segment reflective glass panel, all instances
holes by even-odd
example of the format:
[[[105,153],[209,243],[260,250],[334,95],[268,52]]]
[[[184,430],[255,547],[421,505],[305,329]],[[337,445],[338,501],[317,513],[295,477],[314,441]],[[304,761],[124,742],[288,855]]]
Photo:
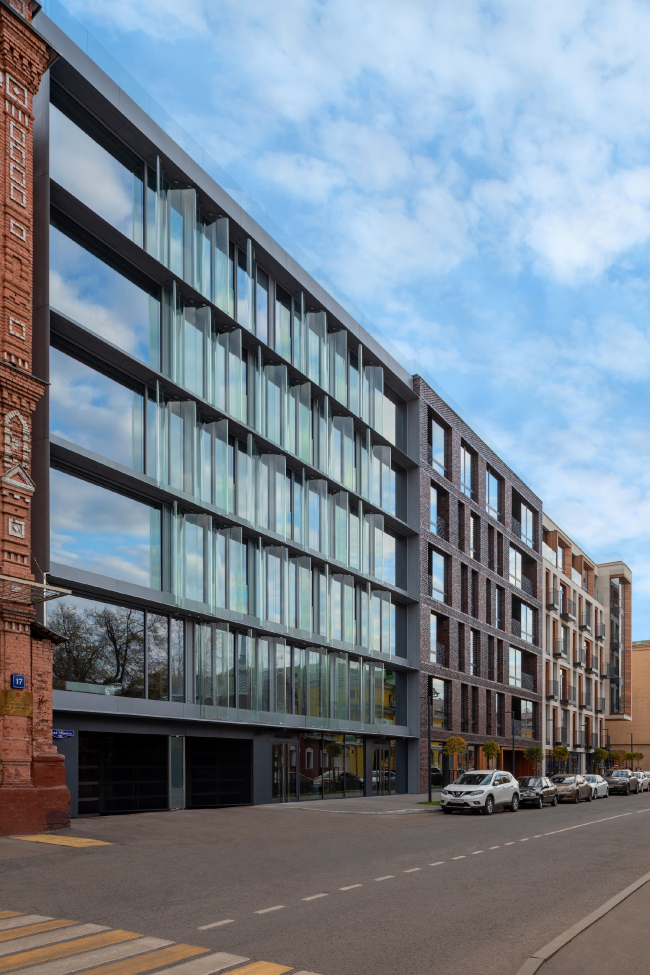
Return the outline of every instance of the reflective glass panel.
[[[169,696],[169,617],[151,613],[147,613],[146,633],[147,637],[147,650],[148,698],[155,700],[168,700]]]

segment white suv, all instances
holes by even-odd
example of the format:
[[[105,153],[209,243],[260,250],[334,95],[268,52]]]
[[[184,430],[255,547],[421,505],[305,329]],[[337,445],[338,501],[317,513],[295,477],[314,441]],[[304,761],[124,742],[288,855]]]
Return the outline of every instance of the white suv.
[[[517,781],[509,772],[497,771],[475,771],[462,773],[457,780],[444,788],[441,793],[441,808],[444,813],[450,813],[456,810],[465,810],[469,809],[473,812],[491,815],[497,807],[508,808],[515,812],[519,807],[519,787]]]

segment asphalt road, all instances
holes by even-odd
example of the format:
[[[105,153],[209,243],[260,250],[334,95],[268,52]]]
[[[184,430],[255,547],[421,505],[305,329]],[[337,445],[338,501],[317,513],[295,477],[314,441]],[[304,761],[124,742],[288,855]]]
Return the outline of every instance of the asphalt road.
[[[312,804],[189,811],[77,820],[69,833],[109,841],[115,845],[77,850],[0,839],[0,908],[97,923],[287,965],[324,975],[408,975],[441,970],[448,975],[515,973],[530,954],[650,870],[650,793],[553,808],[496,813],[491,818],[466,815],[443,816],[436,806],[418,814],[362,815],[306,807]],[[222,920],[230,923],[199,930]]]

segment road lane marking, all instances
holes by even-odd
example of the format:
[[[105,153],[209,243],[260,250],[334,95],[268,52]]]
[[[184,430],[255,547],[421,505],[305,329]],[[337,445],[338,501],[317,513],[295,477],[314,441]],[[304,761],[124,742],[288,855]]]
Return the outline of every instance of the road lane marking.
[[[198,927],[197,930],[207,930],[224,925],[231,923],[234,923],[234,919],[226,919],[219,921],[215,922],[202,926]]]
[[[443,865],[446,862],[444,861],[437,861],[437,862],[429,864],[431,866]]]
[[[199,955],[206,955],[210,950],[181,943],[157,950],[137,957],[115,962],[98,968],[89,969],[84,975],[123,975],[138,975],[180,961],[185,961]]]
[[[20,912],[14,911],[7,910],[3,911],[0,911],[0,919],[12,918],[22,916],[25,912]]]
[[[17,952],[72,940],[76,938],[108,930],[105,926],[90,924],[76,924],[66,928],[21,938],[0,944],[0,957]]]
[[[70,957],[66,957],[41,964],[30,970],[36,975],[73,975],[78,972],[85,972],[88,968],[146,953],[158,948],[169,946],[172,942],[150,937],[142,937],[133,941],[106,947],[87,952]]]
[[[504,844],[504,846],[514,845],[514,841],[510,841],[510,842]]]
[[[259,961],[243,967],[232,970],[231,975],[280,975],[292,971],[292,968],[262,961]]]
[[[313,895],[306,897],[302,898],[303,901],[310,901],[316,899],[322,898],[328,896],[328,894],[324,893],[318,893],[320,894]]]
[[[388,875],[377,878],[375,878],[375,882],[384,881],[382,880],[390,879],[394,879],[394,875]]]
[[[404,870],[405,873],[410,873],[418,871],[419,871],[423,868],[415,867],[417,868],[412,868]]]
[[[472,855],[475,855],[480,854],[484,852],[483,850],[476,850],[478,851],[473,851]]]
[[[4,973],[23,967],[79,953],[94,948],[98,948],[113,944],[134,940],[140,935],[122,930],[114,930],[78,939],[5,956],[0,962],[0,972]]]
[[[361,887],[362,886],[364,886],[360,884],[355,884],[351,885],[339,888],[339,890],[344,891]]]
[[[529,838],[524,838],[520,839],[520,842],[525,842],[529,840]]]
[[[277,905],[264,909],[253,912],[256,914],[263,914],[275,911],[281,909],[285,907],[284,905]]]
[[[467,857],[464,855],[460,855],[462,856],[457,856],[452,858],[452,860],[457,860],[462,859]]]
[[[496,845],[498,846],[493,846],[489,848],[490,850],[499,849],[500,847],[500,845]]]
[[[81,848],[95,846],[113,845],[111,842],[104,841],[82,837],[64,836],[60,836],[49,834],[32,835],[12,836],[11,839],[76,848]]]
[[[249,960],[248,958],[223,952],[218,952],[209,955],[205,955],[195,958],[190,961],[162,970],[158,975],[165,975],[165,973],[174,973],[174,975],[213,975],[236,964],[240,964]]]
[[[542,837],[542,834],[534,834],[533,838],[538,838]]]
[[[45,932],[62,928],[74,926],[76,922],[69,920],[49,920],[37,923],[15,927],[0,931],[0,942],[9,941],[21,937]]]

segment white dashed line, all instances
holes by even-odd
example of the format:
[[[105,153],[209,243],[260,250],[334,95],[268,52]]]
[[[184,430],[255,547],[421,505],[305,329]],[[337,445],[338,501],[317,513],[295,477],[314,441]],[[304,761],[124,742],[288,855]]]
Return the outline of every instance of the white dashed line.
[[[534,834],[533,838],[539,838],[543,835],[541,834]]]
[[[227,919],[211,923],[200,927],[196,929],[201,931],[206,930],[228,924],[230,923],[234,923],[234,919]]]
[[[419,871],[423,868],[415,867],[417,868],[411,868],[403,871],[406,873],[410,873]]]
[[[339,888],[339,890],[344,891],[345,891],[361,887],[363,885],[359,884],[354,884],[352,885],[351,885]]]
[[[504,846],[514,845],[514,841],[510,841],[510,842],[504,844]]]
[[[328,896],[326,893],[320,893],[316,895],[312,895],[308,897],[302,898],[303,901],[310,901],[316,899],[317,899]]]
[[[484,852],[483,850],[476,850],[478,851],[473,851],[472,855],[475,855],[480,854]]]
[[[466,858],[465,855],[460,855],[462,856],[453,857],[452,860],[457,860],[461,859]]]
[[[278,905],[253,912],[256,914],[263,914],[285,908],[284,905]]]
[[[500,845],[496,845],[498,846],[493,846],[489,848],[490,850],[499,849],[500,847]]]
[[[529,838],[524,838],[519,840],[521,841],[519,842],[525,842],[529,840]]]
[[[375,882],[384,881],[382,880],[390,879],[394,879],[394,875],[388,875],[377,878],[375,878]]]
[[[429,864],[431,866],[443,865],[446,862],[444,861],[437,861],[437,862]]]

